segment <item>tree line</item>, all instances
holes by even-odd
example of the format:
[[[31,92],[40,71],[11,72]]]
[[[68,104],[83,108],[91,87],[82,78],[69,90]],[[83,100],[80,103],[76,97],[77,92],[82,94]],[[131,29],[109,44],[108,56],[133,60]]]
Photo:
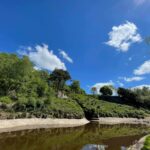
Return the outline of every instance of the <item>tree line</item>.
[[[150,89],[148,87],[144,87],[140,89],[140,88],[127,89],[125,88],[120,87],[116,90],[116,94],[126,103],[139,107],[148,107],[146,108],[150,107]],[[113,94],[113,90],[115,89],[111,86],[104,86],[99,89],[99,94],[100,92],[102,96],[112,96]],[[92,93],[94,94],[97,90],[97,88],[95,87],[92,88]]]

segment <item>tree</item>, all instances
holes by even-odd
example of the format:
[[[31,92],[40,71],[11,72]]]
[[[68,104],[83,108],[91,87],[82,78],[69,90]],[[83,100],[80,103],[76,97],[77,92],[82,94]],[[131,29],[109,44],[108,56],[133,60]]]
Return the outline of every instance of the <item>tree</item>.
[[[128,92],[128,90],[124,88],[120,87],[119,87],[117,91],[117,92],[120,97],[124,97]]]
[[[1,53],[0,56],[0,63],[1,61],[0,70],[0,95],[9,95],[11,96],[13,92],[13,97],[18,93],[21,88],[25,82],[26,84],[28,79],[29,80],[33,70],[33,66],[31,62],[30,62],[28,57],[26,56],[22,58],[18,58],[16,55],[12,54],[7,54]]]
[[[136,100],[137,103],[141,106],[148,107],[146,108],[150,107],[150,91],[149,87],[143,87],[142,89],[138,88],[134,89],[133,92],[137,95]]]
[[[108,86],[104,86],[100,89],[100,93],[102,93],[102,95],[107,96],[111,96],[113,94],[112,89]]]
[[[96,87],[92,87],[91,90],[91,91],[94,96],[97,92],[97,88]]]
[[[79,93],[80,89],[80,82],[76,80],[73,80],[72,84],[70,85],[71,91],[76,92],[74,93]]]
[[[119,96],[123,98],[123,100],[125,100],[127,102],[132,104],[137,105],[137,103],[139,99],[139,97],[137,93],[130,89],[120,88],[122,87],[118,88],[118,91],[117,92]]]
[[[52,85],[58,93],[59,91],[63,92],[65,83],[66,81],[71,79],[71,77],[68,71],[67,71],[60,69],[56,69],[50,74],[50,78],[49,79],[52,84]]]
[[[76,80],[73,80],[72,84],[70,86],[71,91],[77,94],[85,94],[85,92],[82,88],[81,90],[80,83],[80,82]]]

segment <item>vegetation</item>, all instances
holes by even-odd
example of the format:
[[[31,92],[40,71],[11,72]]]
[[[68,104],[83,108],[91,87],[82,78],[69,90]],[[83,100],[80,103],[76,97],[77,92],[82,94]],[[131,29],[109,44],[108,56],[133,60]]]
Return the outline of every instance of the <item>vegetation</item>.
[[[150,90],[146,88],[134,90],[132,90],[121,88],[118,89],[118,93],[119,97],[112,97],[112,88],[107,86],[102,87],[100,90],[103,96],[100,97],[96,95],[97,89],[92,87],[93,95],[87,95],[84,90],[80,86],[80,82],[76,80],[71,80],[70,72],[60,69],[56,69],[50,73],[44,70],[35,70],[33,65],[26,56],[20,58],[13,54],[0,53],[0,113],[0,119],[25,118],[30,118],[34,117],[41,118],[45,118],[49,117],[54,118],[81,118],[85,117],[89,119],[97,117],[131,117],[142,118],[150,114],[149,108],[150,104]]]
[[[111,96],[113,94],[112,89],[108,86],[104,86],[100,89],[100,93],[102,93],[102,95],[107,96]]]
[[[58,92],[59,95],[59,92],[63,92],[65,84],[66,81],[71,79],[70,75],[68,71],[66,71],[59,69],[55,69],[50,75],[49,79],[53,88]]]
[[[106,101],[96,98],[94,97],[96,96],[81,95],[77,94],[75,95],[71,95],[72,99],[76,100],[80,105],[84,111],[86,116],[88,119],[100,117],[128,117],[139,118],[143,118],[150,113],[149,110],[141,108],[137,109],[136,107],[127,105],[128,104],[122,104],[111,102]]]
[[[149,150],[150,148],[150,136],[148,136],[145,141],[144,144],[144,148],[143,146],[142,150]]]
[[[32,63],[29,61],[28,57],[18,58],[15,54],[10,54],[0,53],[0,63],[1,61],[0,68],[0,106],[1,118],[20,118],[29,117],[27,118],[35,117],[39,117],[44,118],[48,117],[67,118],[82,118],[84,115],[83,111],[79,105],[74,101],[69,98],[67,100],[65,99],[58,98],[58,92],[63,93],[66,85],[70,91],[70,87],[64,83],[71,78],[69,73],[67,71],[55,69],[50,75],[48,72],[44,71],[35,70]],[[76,87],[71,86],[71,91],[76,88]],[[78,86],[78,90],[80,90]]]
[[[138,107],[142,107],[149,108],[150,106],[150,92],[149,88],[145,87],[141,88],[143,89],[132,89],[134,90],[129,89],[119,88],[118,91],[118,95],[122,97],[122,98],[125,102]]]
[[[80,82],[76,80],[73,80],[72,85],[71,83],[70,88],[71,92],[70,90],[71,93],[81,94],[85,94],[85,91],[84,90],[80,88]]]

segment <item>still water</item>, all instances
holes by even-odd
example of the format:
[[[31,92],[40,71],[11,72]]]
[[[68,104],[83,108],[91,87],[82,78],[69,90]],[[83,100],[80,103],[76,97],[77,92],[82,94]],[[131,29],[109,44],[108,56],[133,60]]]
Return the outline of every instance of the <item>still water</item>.
[[[0,136],[0,150],[120,150],[124,150],[125,147],[127,147],[135,142],[135,141],[140,139],[145,133],[150,131],[150,128],[142,125],[101,125],[97,123],[91,123],[81,127],[67,128],[45,129],[28,130],[6,133],[1,133]]]

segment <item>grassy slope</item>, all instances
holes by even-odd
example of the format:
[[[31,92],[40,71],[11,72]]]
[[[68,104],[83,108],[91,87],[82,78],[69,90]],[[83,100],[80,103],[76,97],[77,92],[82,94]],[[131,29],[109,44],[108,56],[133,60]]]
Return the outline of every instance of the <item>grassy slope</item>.
[[[142,150],[150,150],[150,136],[148,136],[145,141],[144,144],[144,148],[143,146]]]
[[[140,108],[139,109],[135,107],[124,104],[122,104],[100,100],[91,96],[76,95],[72,95],[72,98],[77,101],[86,113],[91,117],[97,117],[99,113],[99,117],[129,117],[142,118],[148,115],[149,115],[150,111]]]
[[[82,118],[85,116],[89,119],[91,119],[95,117],[127,117],[142,118],[149,115],[150,111],[145,109],[133,107],[126,104],[120,104],[122,103],[104,101],[92,96],[87,95],[71,94],[69,99],[62,99],[56,98],[54,97],[49,100],[48,104],[41,104],[45,106],[41,108],[40,108],[36,106],[39,100],[35,100],[34,103],[35,107],[34,108],[30,106],[30,108],[27,104],[26,109],[27,110],[21,110],[17,111],[10,107],[11,104],[18,103],[5,98],[5,102],[4,100],[0,98],[0,102],[5,104],[6,106],[9,105],[9,107],[4,109],[0,108],[0,118],[15,118],[22,118],[39,117],[48,118],[46,117],[57,118]],[[43,101],[43,103],[45,102],[41,99],[40,101]]]
[[[5,97],[5,101],[3,100],[4,98],[0,98],[0,117],[1,119],[24,118],[30,118],[34,117],[41,118],[48,118],[46,117],[53,118],[76,118],[76,119],[85,117],[84,116],[84,113],[82,109],[78,103],[77,102],[70,99],[61,99],[53,97],[48,100],[38,99],[34,99],[34,101],[30,104],[29,105],[29,101],[25,100],[26,101],[13,101],[8,98]],[[39,107],[39,101],[41,102]]]

